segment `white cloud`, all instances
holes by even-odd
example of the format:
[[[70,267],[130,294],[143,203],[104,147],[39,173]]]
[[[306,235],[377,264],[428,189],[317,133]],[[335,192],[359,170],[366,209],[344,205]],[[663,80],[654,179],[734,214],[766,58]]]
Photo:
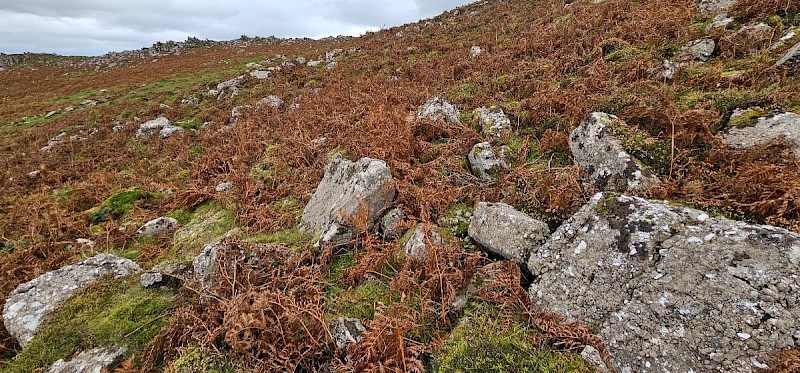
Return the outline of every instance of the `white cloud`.
[[[356,35],[383,27],[389,27],[431,17],[441,12],[471,2],[467,0],[310,0],[303,1],[259,0],[216,1],[212,0],[71,0],[0,0],[0,52],[8,53],[33,52],[45,52],[65,54],[98,55],[106,52],[145,47],[157,41],[183,40],[188,36],[218,40],[234,39],[241,35],[291,37],[319,37],[335,35]]]

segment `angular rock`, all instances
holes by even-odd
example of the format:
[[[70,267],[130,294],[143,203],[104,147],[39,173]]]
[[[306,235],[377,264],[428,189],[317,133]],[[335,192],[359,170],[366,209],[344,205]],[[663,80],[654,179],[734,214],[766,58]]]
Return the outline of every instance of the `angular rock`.
[[[8,332],[18,340],[23,347],[32,339],[44,319],[78,291],[90,285],[98,280],[103,276],[113,276],[117,278],[133,275],[141,270],[137,264],[130,260],[110,254],[99,254],[81,262],[58,269],[44,274],[35,279],[20,285],[8,296],[3,311],[3,321]]]
[[[97,373],[113,371],[124,359],[125,355],[125,349],[118,347],[109,347],[105,348],[96,348],[82,352],[69,361],[61,360],[56,361],[47,371],[47,373]]]
[[[732,148],[742,150],[783,137],[793,145],[793,149],[795,156],[800,157],[800,115],[790,112],[780,113],[769,116],[757,118],[755,125],[739,125],[731,128],[723,134],[723,142]],[[731,121],[734,122],[736,118],[732,117]]]
[[[279,108],[284,104],[283,100],[279,96],[273,95],[269,95],[263,99],[258,102],[256,106],[258,107],[262,107],[275,109]]]
[[[798,42],[783,55],[781,59],[776,62],[775,67],[783,67],[788,69],[791,71],[797,70],[800,65],[800,42]]]
[[[484,181],[488,181],[492,179],[492,175],[498,173],[500,170],[509,168],[508,167],[507,163],[496,153],[488,142],[485,142],[474,145],[467,158],[471,169],[474,175]]]
[[[406,232],[400,226],[403,221],[406,217],[405,213],[401,210],[397,208],[393,208],[387,212],[381,217],[380,226],[381,234],[384,240],[393,240],[401,236]]]
[[[265,80],[270,78],[272,74],[268,71],[256,70],[249,73],[251,74],[249,75],[256,79],[261,80]]]
[[[358,319],[348,318],[338,318],[330,322],[328,326],[329,328],[335,344],[337,348],[344,348],[353,343],[357,342],[366,331],[366,329]]]
[[[418,223],[412,235],[403,248],[405,254],[410,257],[419,260],[425,260],[427,253],[427,248],[429,244],[434,245],[441,245],[443,241],[441,236],[437,231],[437,227],[431,224]]]
[[[610,371],[603,361],[600,352],[595,348],[591,346],[586,346],[582,351],[580,355],[587,362],[591,364],[596,367],[598,371],[602,373],[606,373],[610,372]]]
[[[172,134],[176,133],[183,132],[182,128],[172,125],[167,118],[163,117],[159,117],[159,118],[146,122],[140,125],[139,129],[137,130],[136,137],[141,137],[156,131],[159,131],[161,137],[164,138],[170,137]]]
[[[434,122],[443,121],[452,124],[456,124],[460,122],[460,112],[450,101],[440,96],[435,96],[430,99],[418,110],[417,119],[429,119]]]
[[[588,181],[604,191],[622,191],[646,189],[658,183],[658,179],[654,176],[624,150],[619,142],[612,135],[609,127],[616,124],[625,125],[622,121],[615,116],[603,113],[591,113],[583,121],[571,134],[569,141],[575,163],[583,167],[589,176]]]
[[[229,182],[222,182],[224,183],[220,183],[215,187],[215,191],[218,192],[224,192],[229,190],[233,187],[233,183]]]
[[[699,9],[701,13],[708,14],[715,14],[728,11],[736,2],[738,0],[701,0],[699,4]]]
[[[245,68],[250,69],[258,69],[262,68],[262,65],[258,63],[254,62],[250,62],[245,65]]]
[[[213,286],[217,283],[215,279],[217,271],[217,266],[216,262],[217,254],[220,248],[220,242],[214,242],[204,246],[202,250],[192,261],[195,278],[199,280],[201,284],[208,287]]]
[[[501,203],[495,203],[479,202],[476,206],[468,228],[468,235],[485,249],[506,259],[514,260],[525,267],[530,254],[547,241],[550,235],[550,231],[547,224],[516,210],[511,206]]]
[[[800,234],[769,226],[747,224],[709,215],[702,211],[634,197],[598,194],[553,234],[550,241],[532,255],[527,265],[535,280],[529,290],[532,301],[539,307],[585,323],[598,332],[612,355],[613,368],[621,372],[674,372],[705,371],[749,372],[769,361],[771,354],[782,349],[799,347],[800,313]]]
[[[499,139],[512,133],[511,122],[502,109],[498,107],[492,108],[479,108],[474,111],[475,116],[478,118],[482,135],[488,138]]]
[[[682,48],[682,53],[683,59],[692,59],[703,62],[707,61],[714,52],[716,48],[716,42],[712,39],[707,38],[705,39],[701,39],[690,41],[686,46]]]
[[[145,223],[142,227],[138,229],[136,233],[141,236],[152,237],[160,235],[171,231],[177,229],[179,223],[176,219],[169,217],[160,217]]]
[[[709,31],[715,28],[723,28],[725,27],[734,21],[734,19],[728,16],[727,13],[721,13],[714,17],[706,28],[706,31]]]
[[[156,286],[162,283],[164,279],[164,277],[160,272],[156,271],[149,271],[140,275],[140,282],[144,288],[151,288]]]
[[[363,158],[354,163],[339,155],[335,155],[328,164],[323,178],[302,214],[302,228],[315,235],[320,235],[322,242],[338,245],[348,242],[353,236],[350,226],[354,219],[366,218],[367,229],[371,229],[384,211],[392,205],[396,192],[390,169],[384,161],[368,158]]]

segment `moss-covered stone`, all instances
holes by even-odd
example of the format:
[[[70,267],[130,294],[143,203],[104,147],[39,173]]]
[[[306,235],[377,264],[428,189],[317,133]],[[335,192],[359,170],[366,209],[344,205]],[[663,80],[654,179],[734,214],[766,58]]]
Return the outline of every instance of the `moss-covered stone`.
[[[755,107],[740,111],[734,111],[734,113],[731,117],[727,125],[728,128],[743,127],[748,127],[757,124],[758,118],[770,115],[773,112],[757,107]]]
[[[459,323],[454,329],[441,350],[435,353],[432,363],[432,372],[590,372],[595,371],[580,356],[573,353],[558,353],[545,348],[537,348],[531,342],[531,335],[538,333],[534,328],[526,324],[518,317],[504,315],[491,305],[480,303],[470,305]]]
[[[197,254],[202,246],[208,243],[219,239],[234,227],[236,214],[235,208],[225,206],[215,201],[210,201],[202,204],[190,213],[180,210],[173,212],[173,217],[183,224],[175,233],[173,237],[171,255],[174,259],[185,260]]]
[[[462,238],[466,236],[469,221],[473,214],[474,209],[463,202],[457,200],[452,202],[451,202],[447,209],[441,213],[437,220],[437,224],[444,229],[445,235],[451,235],[460,238]]]
[[[197,346],[191,346],[184,351],[175,361],[173,361],[165,371],[171,373],[192,373],[196,372],[215,373],[233,373],[237,372],[237,366],[229,360],[227,356],[217,351],[213,351],[201,348]]]
[[[117,220],[121,220],[127,217],[137,201],[151,201],[157,198],[156,194],[143,191],[136,189],[132,189],[115,194],[111,196],[100,205],[86,211],[90,224],[95,225],[112,219]]]
[[[129,279],[103,280],[78,293],[47,319],[32,341],[3,369],[4,373],[31,372],[39,368],[46,368],[57,360],[68,357],[75,352],[101,346],[117,346],[126,348],[129,355],[138,353],[168,322],[169,311],[177,297],[173,291],[164,289],[145,289],[139,284],[138,277]]]
[[[658,174],[666,174],[670,166],[672,153],[670,144],[665,141],[652,137],[635,127],[626,124],[620,121],[611,121],[608,126],[625,151],[642,163],[650,168],[654,172]]]

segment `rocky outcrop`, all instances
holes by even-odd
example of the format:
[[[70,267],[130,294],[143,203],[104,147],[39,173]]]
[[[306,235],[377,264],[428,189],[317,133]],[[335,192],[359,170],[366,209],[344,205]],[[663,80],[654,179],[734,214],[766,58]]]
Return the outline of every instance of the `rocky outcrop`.
[[[765,366],[771,353],[787,348],[798,348],[800,342],[800,235],[780,228],[736,222],[701,211],[633,197],[598,194],[574,216],[563,224],[543,247],[530,256],[528,267],[535,279],[530,288],[531,299],[539,307],[585,323],[597,331],[608,347],[617,371],[647,372],[712,371],[749,372]]]
[[[303,212],[301,225],[303,229],[315,235],[319,235],[323,243],[344,244],[352,238],[352,231],[350,227],[354,219],[365,218],[368,229],[372,228],[384,210],[390,207],[394,199],[396,191],[389,167],[384,161],[364,157],[356,162],[352,162],[337,154],[329,163],[322,180]]]
[[[61,360],[56,361],[47,371],[47,373],[97,373],[113,371],[123,360],[125,356],[125,349],[117,347],[109,347],[105,348],[96,348],[82,352],[69,361]]]
[[[791,112],[781,113],[775,113],[772,115],[748,119],[747,117],[751,111],[746,111],[742,112],[738,112],[732,116],[730,123],[735,124],[723,134],[723,142],[731,148],[742,150],[750,148],[756,145],[763,144],[779,138],[784,138],[793,145],[793,151],[796,156],[800,158],[800,115]]]
[[[615,116],[603,113],[591,113],[583,121],[571,134],[569,141],[574,160],[578,165],[582,166],[588,175],[588,181],[604,191],[623,191],[645,189],[659,182],[657,178],[639,162],[629,155],[622,147],[620,143],[612,134],[612,127],[626,125],[620,119]]]
[[[176,219],[169,217],[160,217],[147,222],[135,232],[140,236],[149,237],[153,237],[167,233],[174,230],[178,228],[179,223]]]
[[[76,264],[67,266],[44,274],[35,279],[20,285],[8,296],[3,311],[3,321],[8,332],[18,340],[20,345],[24,346],[31,341],[44,319],[77,292],[97,281],[104,276],[112,276],[118,278],[133,275],[141,270],[137,264],[130,260],[110,254],[99,254]]]
[[[204,246],[202,251],[193,259],[193,271],[196,279],[200,281],[200,284],[208,287],[216,285],[217,261],[217,254],[220,248],[220,242],[213,242]]]
[[[163,117],[159,117],[159,118],[146,122],[140,125],[139,129],[137,130],[136,137],[141,137],[154,132],[158,131],[162,139],[163,138],[167,138],[176,133],[183,132],[182,128],[172,125],[168,119]]]
[[[507,164],[492,147],[488,142],[484,142],[474,145],[467,158],[470,168],[475,176],[479,177],[482,181],[488,181],[492,179],[492,175],[496,174],[502,170],[508,168]]]
[[[431,224],[420,223],[416,227],[412,235],[403,247],[404,253],[410,257],[419,260],[423,260],[426,258],[427,254],[428,245],[441,245],[443,241],[441,236],[437,231],[437,227]]]
[[[682,60],[694,60],[704,62],[708,60],[714,52],[716,48],[716,42],[712,39],[707,38],[705,39],[701,39],[690,41],[682,50]]]
[[[418,110],[417,119],[428,119],[435,122],[439,121],[443,121],[448,123],[455,124],[460,122],[460,112],[451,102],[444,98],[439,96],[434,96],[429,100]]]
[[[525,267],[530,253],[538,248],[549,238],[550,232],[548,225],[516,210],[508,204],[480,202],[476,206],[468,227],[468,235],[487,251],[507,259],[514,260]]]

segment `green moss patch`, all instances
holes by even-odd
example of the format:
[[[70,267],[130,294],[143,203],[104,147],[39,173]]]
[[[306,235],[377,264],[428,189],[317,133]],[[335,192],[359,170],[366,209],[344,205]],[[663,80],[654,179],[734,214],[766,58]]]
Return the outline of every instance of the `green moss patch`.
[[[134,207],[136,202],[140,201],[151,202],[158,197],[156,194],[142,191],[137,189],[132,189],[115,194],[105,200],[102,204],[87,211],[86,210],[90,224],[95,225],[112,219],[119,220],[125,219]]]
[[[170,367],[166,371],[174,373],[192,373],[196,372],[217,373],[233,373],[237,372],[237,367],[225,356],[222,353],[205,349],[196,346],[192,346],[182,353],[180,357],[170,364]]]
[[[187,259],[197,254],[203,245],[218,240],[233,228],[235,223],[236,212],[234,208],[225,206],[215,201],[210,201],[202,204],[193,211],[189,212],[182,210],[178,210],[169,215],[183,224],[175,233],[173,240],[172,256],[178,259]]]
[[[538,332],[518,318],[502,314],[495,308],[487,304],[477,303],[470,306],[445,343],[442,349],[434,354],[432,365],[432,372],[590,372],[594,371],[580,356],[573,353],[558,353],[545,348],[538,348],[531,344],[529,336]]]
[[[129,355],[138,353],[167,323],[169,312],[175,301],[176,295],[170,290],[151,290],[143,288],[139,283],[138,278],[134,278],[101,281],[82,291],[68,301],[48,319],[31,342],[4,368],[3,373],[31,372],[38,368],[46,368],[57,360],[68,358],[74,353],[96,347],[119,346],[127,349]]]
[[[335,287],[330,288],[328,293],[330,314],[339,315],[343,317],[356,318],[362,320],[373,320],[377,306],[384,305],[399,301],[399,294],[391,290],[388,285],[380,281],[374,280],[363,283],[356,287],[346,290]]]
[[[296,252],[309,249],[308,250],[312,249],[313,243],[315,241],[315,237],[311,234],[302,230],[298,227],[294,227],[289,229],[252,236],[245,239],[244,241],[251,243],[279,243],[289,246],[291,250]]]
[[[610,121],[609,127],[626,152],[647,166],[654,172],[658,174],[666,174],[669,169],[671,161],[671,150],[670,145],[666,142],[651,136],[635,127],[624,124],[620,121]]]

